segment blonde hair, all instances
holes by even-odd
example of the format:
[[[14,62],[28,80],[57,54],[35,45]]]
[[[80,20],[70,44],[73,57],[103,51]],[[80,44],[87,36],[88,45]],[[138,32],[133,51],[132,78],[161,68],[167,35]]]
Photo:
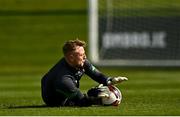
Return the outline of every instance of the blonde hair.
[[[66,55],[66,54],[75,50],[77,46],[79,46],[86,47],[86,43],[85,42],[78,39],[78,38],[75,40],[69,40],[66,42],[65,43],[63,47],[63,54]]]

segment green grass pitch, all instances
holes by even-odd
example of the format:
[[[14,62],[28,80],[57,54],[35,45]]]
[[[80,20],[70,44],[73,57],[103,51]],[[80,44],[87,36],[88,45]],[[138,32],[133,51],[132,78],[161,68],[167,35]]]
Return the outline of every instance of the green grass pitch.
[[[41,98],[40,85],[41,77],[62,57],[61,48],[65,40],[72,39],[78,37],[87,41],[88,35],[88,26],[87,1],[83,0],[76,0],[76,3],[72,0],[48,0],[29,0],[25,1],[21,0],[2,0],[0,3],[0,116],[11,115],[21,116],[22,115],[30,116],[34,115],[41,116],[55,115],[53,116],[66,115],[78,115],[76,116],[84,115],[101,116],[112,115],[116,116],[125,115],[180,115],[180,68],[118,68],[106,67],[108,68],[99,67],[100,70],[107,75],[112,76],[116,76],[120,75],[129,77],[129,81],[117,85],[120,89],[123,95],[123,97],[121,105],[117,107],[102,106],[82,107],[64,107],[52,108],[44,107],[44,104]],[[93,81],[86,75],[82,78],[80,87],[83,92],[85,92],[93,86],[97,85],[97,83]],[[73,2],[73,5],[68,3]],[[140,0],[136,1],[140,3]],[[140,6],[135,6],[139,8]]]
[[[131,69],[109,68],[100,68],[101,71],[113,76],[118,75],[124,75],[129,77],[129,81],[123,83],[118,85],[121,90],[123,97],[121,105],[117,107],[99,106],[85,107],[79,108],[81,107],[66,107],[50,108],[44,107],[44,103],[42,101],[40,93],[40,80],[43,74],[33,73],[28,73],[26,72],[19,74],[16,73],[0,75],[0,115],[44,115],[77,115],[75,116],[84,115],[82,116],[89,115],[94,115],[92,116],[101,115],[117,115],[115,116],[122,115],[180,115],[180,98],[179,100],[180,94],[180,78],[179,80],[180,75],[179,70],[171,69],[166,70],[162,69],[135,69],[137,70]],[[81,81],[81,90],[84,92],[91,87],[96,85],[98,85],[86,76],[84,76]]]

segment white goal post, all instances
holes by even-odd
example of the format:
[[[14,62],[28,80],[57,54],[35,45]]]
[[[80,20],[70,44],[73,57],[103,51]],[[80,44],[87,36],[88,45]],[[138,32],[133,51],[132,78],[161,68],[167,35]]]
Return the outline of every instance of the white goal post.
[[[139,0],[139,4],[143,5],[136,5],[138,0],[135,0],[136,3],[133,3],[133,0],[89,0],[89,42],[88,40],[89,46],[88,51],[90,59],[94,64],[102,66],[180,66],[180,14],[179,16],[180,8],[177,7],[180,6],[180,2],[172,4],[169,6],[166,5],[172,0],[165,0],[166,3],[162,3],[162,6],[156,5],[157,0],[151,3],[141,2],[146,0]],[[144,6],[142,6],[149,3],[152,8]]]

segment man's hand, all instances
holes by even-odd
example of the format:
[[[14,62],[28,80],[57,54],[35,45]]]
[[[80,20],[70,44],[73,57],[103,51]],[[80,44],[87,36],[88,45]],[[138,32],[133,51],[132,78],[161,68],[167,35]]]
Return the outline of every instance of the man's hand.
[[[110,94],[109,88],[107,86],[103,86],[103,84],[100,84],[98,87],[98,88],[100,91],[98,95],[98,97],[102,98],[106,97],[104,98],[109,98]]]
[[[114,77],[110,78],[108,82],[107,83],[108,85],[112,85],[120,83],[123,81],[127,81],[129,79],[126,77],[117,76],[119,77]]]

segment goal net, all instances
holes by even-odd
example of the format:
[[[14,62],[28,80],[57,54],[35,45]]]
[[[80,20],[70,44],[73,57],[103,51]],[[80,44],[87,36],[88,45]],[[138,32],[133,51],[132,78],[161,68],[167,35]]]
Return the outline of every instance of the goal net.
[[[92,62],[98,65],[125,66],[180,66],[180,0],[89,0],[89,56]]]

